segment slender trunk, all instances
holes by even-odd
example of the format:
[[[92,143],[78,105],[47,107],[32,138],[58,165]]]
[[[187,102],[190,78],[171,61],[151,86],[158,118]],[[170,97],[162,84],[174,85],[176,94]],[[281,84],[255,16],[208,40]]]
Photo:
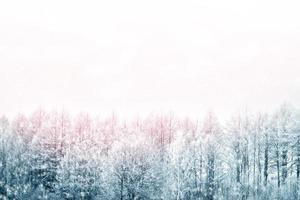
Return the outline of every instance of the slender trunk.
[[[198,188],[197,177],[196,161],[196,160],[195,158],[193,163],[194,165],[194,180],[195,188],[197,189]],[[195,153],[195,146],[194,149],[194,158],[196,156]]]
[[[280,167],[279,152],[279,148],[277,143],[276,152],[276,160],[277,174],[277,185],[279,189],[281,184],[280,179]]]
[[[300,171],[300,136],[298,136],[297,145],[297,151],[296,166],[296,171],[297,181],[299,181]]]
[[[1,160],[0,165],[1,163],[0,168],[0,182],[2,182],[2,184],[0,186],[0,197],[1,195],[6,196],[6,187],[5,189],[7,182],[7,178],[5,177],[7,177],[5,173],[6,167],[6,156],[4,148],[1,150],[3,153],[0,152]],[[4,155],[1,155],[2,154]]]
[[[268,140],[268,136],[266,133],[265,138],[266,136],[265,141],[264,157],[264,185],[267,186],[268,180],[268,171],[269,155],[269,151]]]
[[[236,160],[237,158],[236,163],[236,182],[239,183],[240,183],[241,179],[241,166],[240,162],[241,158],[240,146],[239,141],[236,147],[236,152],[237,156]]]
[[[262,161],[261,156],[261,146],[260,144],[262,143],[259,143],[258,148],[258,153],[257,157],[258,165],[258,170],[257,183],[256,187],[257,193],[258,194],[260,190],[262,183],[262,168],[261,159]]]
[[[214,179],[215,173],[215,160],[213,152],[210,152],[208,158],[208,166],[207,183],[207,198],[208,200],[212,200],[214,199],[215,187]]]
[[[199,186],[199,191],[202,191],[202,187],[203,181],[201,180],[203,179],[202,176],[203,171],[202,173],[203,169],[203,162],[202,155],[200,155],[200,164],[199,169],[200,167],[199,172],[199,183],[200,181]]]
[[[253,147],[254,145],[253,156],[253,189],[254,187],[253,193],[254,197],[256,197],[256,144],[257,146],[256,142],[257,144],[256,139],[257,139],[256,136],[256,131],[254,134],[254,142]],[[257,159],[258,163],[259,161],[259,159]]]
[[[120,186],[121,186],[120,189],[120,200],[123,200],[123,192],[124,182],[123,184],[124,181],[122,176]]]
[[[240,183],[240,167],[238,163],[237,162],[236,171],[236,179],[237,183]]]
[[[179,200],[180,198],[180,167],[178,159],[177,162],[178,163],[177,170],[177,195],[176,199]]]
[[[281,154],[282,161],[281,166],[282,164],[282,184],[285,184],[286,183],[287,175],[288,177],[287,164],[287,152],[289,151],[285,150],[283,151],[282,152],[282,156]]]

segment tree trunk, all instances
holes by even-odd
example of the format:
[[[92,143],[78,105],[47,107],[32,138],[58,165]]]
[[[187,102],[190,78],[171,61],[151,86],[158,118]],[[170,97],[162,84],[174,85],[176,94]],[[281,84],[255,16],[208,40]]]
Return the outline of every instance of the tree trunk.
[[[279,148],[277,143],[276,152],[276,160],[277,174],[277,185],[279,189],[280,187],[280,183],[281,185],[280,178],[280,167],[279,152]]]
[[[269,151],[268,140],[268,136],[266,135],[265,141],[266,140],[265,144],[264,155],[264,185],[267,186],[268,178],[268,172],[269,156]]]
[[[214,168],[215,163],[215,159],[213,153],[210,153],[208,157],[208,167],[207,184],[207,198],[208,200],[212,200],[214,199],[215,187],[214,181],[215,171],[214,172],[215,168]]]
[[[282,184],[285,184],[288,173],[287,168],[287,150],[283,150],[285,151],[282,151],[282,156],[281,154],[282,161],[281,165],[282,167]]]

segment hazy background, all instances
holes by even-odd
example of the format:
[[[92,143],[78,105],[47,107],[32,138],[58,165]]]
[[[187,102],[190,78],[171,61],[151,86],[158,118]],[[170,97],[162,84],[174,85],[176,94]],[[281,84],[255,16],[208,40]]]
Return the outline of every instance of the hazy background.
[[[212,108],[223,117],[239,109],[258,110],[270,110],[285,101],[291,102],[296,106],[300,106],[300,6],[299,1],[255,1],[225,0],[166,1],[162,0],[142,1],[77,1],[73,0],[29,1],[10,1],[0,2],[0,112],[10,116],[20,112],[28,113],[40,106],[50,110],[63,108],[72,112],[87,111],[104,115],[113,111],[123,116],[142,115],[152,112],[167,112],[171,110],[180,115],[200,116],[204,112]]]

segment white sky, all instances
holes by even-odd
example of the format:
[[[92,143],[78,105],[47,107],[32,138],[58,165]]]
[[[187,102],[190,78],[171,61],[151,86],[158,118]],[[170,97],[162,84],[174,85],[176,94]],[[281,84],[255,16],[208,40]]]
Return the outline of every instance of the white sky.
[[[65,109],[76,112],[87,111],[94,113],[109,113],[113,111],[122,115],[146,114],[151,112],[172,111],[179,114],[196,116],[205,111],[212,108],[219,114],[224,116],[239,109],[262,110],[273,108],[284,101],[288,101],[300,107],[300,6],[299,1],[263,1],[220,0],[170,1],[158,0],[144,1],[140,0],[118,1],[92,1],[58,0],[44,1],[40,0],[20,1],[9,0],[0,2],[0,113],[11,115],[20,112],[30,112],[40,106],[50,109]]]

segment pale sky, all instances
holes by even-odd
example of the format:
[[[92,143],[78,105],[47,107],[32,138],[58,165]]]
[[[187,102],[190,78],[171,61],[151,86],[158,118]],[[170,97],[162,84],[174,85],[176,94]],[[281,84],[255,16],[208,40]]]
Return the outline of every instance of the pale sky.
[[[300,1],[253,0],[249,1],[233,0],[197,0],[193,1],[157,0],[145,1],[139,0],[99,1],[54,0],[48,1],[38,0],[20,1],[8,0],[0,2],[0,113],[11,115],[21,112],[30,113],[40,106],[49,109],[64,109],[74,112],[85,111],[102,114],[109,113],[113,111],[121,115],[143,115],[152,112],[164,112],[173,111],[175,114],[197,116],[206,111],[212,109],[222,117],[240,109],[259,110],[270,110],[285,101],[300,107]]]

